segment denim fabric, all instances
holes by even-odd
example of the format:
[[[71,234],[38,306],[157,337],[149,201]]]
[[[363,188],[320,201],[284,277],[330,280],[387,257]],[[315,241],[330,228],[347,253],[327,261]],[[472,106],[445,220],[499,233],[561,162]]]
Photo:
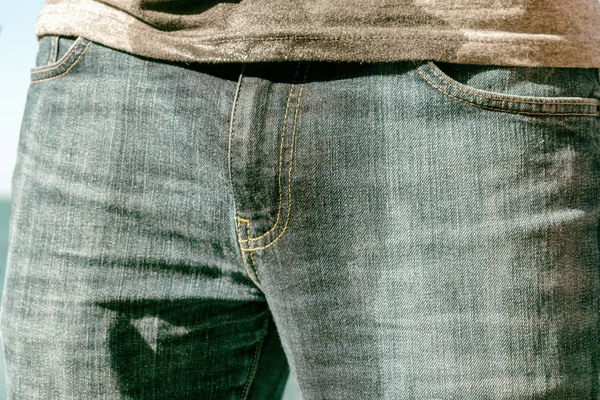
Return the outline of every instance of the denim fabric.
[[[43,36],[28,92],[14,176],[7,277],[0,319],[10,399],[280,399],[288,374],[297,382],[303,399],[509,400],[600,400],[599,306],[600,302],[600,86],[598,69],[448,64],[427,60],[384,63],[301,62],[188,64],[145,58],[103,46],[84,37]]]

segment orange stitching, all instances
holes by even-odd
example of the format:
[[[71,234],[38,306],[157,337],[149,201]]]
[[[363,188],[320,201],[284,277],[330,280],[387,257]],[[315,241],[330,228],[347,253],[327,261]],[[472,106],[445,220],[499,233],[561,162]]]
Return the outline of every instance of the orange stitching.
[[[262,287],[260,283],[255,279],[253,274],[248,265],[247,261],[247,257],[245,253],[247,251],[243,247],[240,240],[240,222],[244,221],[246,224],[250,224],[248,219],[241,218],[236,216],[237,225],[236,230],[237,228],[238,242],[239,246],[242,253],[242,257],[244,264],[245,267],[250,278],[258,288],[262,291]]]
[[[300,89],[294,121],[293,127],[291,151],[290,166],[288,170],[288,197],[289,201],[288,212],[284,227],[281,233],[272,241],[266,245],[261,247],[247,248],[246,251],[250,251],[261,250],[267,248],[273,244],[282,237],[287,228],[291,213],[292,198],[291,195],[291,176],[293,161],[295,136],[297,124],[297,118],[299,114],[300,102],[302,95],[304,84],[307,74],[308,68],[310,64],[307,65],[304,76],[302,85]]]
[[[282,207],[282,198],[281,175],[282,162],[283,150],[283,145],[285,141],[286,128],[287,124],[287,117],[289,109],[290,102],[295,84],[296,78],[301,63],[298,63],[292,85],[291,85],[289,94],[286,105],[286,109],[285,113],[284,118],[280,148],[278,175],[279,197],[278,213],[274,225],[266,232],[260,236],[252,238],[249,234],[247,239],[241,241],[246,242],[251,241],[255,241],[266,236],[271,232],[278,226]],[[289,188],[289,181],[288,186]]]
[[[422,75],[425,80],[434,88],[444,94],[457,100],[480,108],[510,113],[520,114],[541,115],[569,116],[599,116],[595,113],[584,114],[570,113],[562,113],[540,112],[531,112],[508,110],[500,108],[493,108],[480,105],[476,103],[465,100],[455,96],[442,89],[436,85],[424,75],[422,71],[417,67],[417,72]]]
[[[79,46],[79,44],[81,41],[81,37],[78,37],[74,43],[73,43],[71,48],[69,52],[67,52],[60,63],[56,65],[53,66],[40,69],[32,69],[31,73],[34,74],[49,71],[56,69],[66,62]]]
[[[437,66],[433,67],[429,64],[427,64],[422,66],[425,67],[447,84],[452,87],[465,93],[470,94],[492,100],[511,102],[522,103],[539,104],[543,105],[550,104],[584,105],[591,106],[595,105],[591,103],[573,101],[563,102],[550,100],[548,101],[536,101],[523,99],[523,100],[498,97],[493,97],[489,95],[475,91],[475,90],[464,85],[459,82],[453,83],[455,82],[448,80],[452,78],[439,74],[444,72],[440,70],[436,70]],[[461,87],[457,86],[456,83],[464,86]],[[506,96],[512,96],[511,94]],[[589,100],[595,100],[594,98]],[[596,99],[596,105],[598,102]]]
[[[269,320],[268,314],[263,325],[262,336],[260,341],[256,344],[255,351],[253,357],[253,361],[249,373],[248,377],[244,386],[240,400],[245,400],[248,394],[247,391],[252,378],[255,371],[255,367],[258,357],[258,353],[263,343],[267,333],[267,329]]]
[[[60,74],[59,75],[44,79],[31,81],[31,84],[39,83],[42,82],[47,81],[58,78],[66,74],[77,64],[84,54],[92,42],[89,42],[86,46],[82,52],[70,67],[64,72]]]

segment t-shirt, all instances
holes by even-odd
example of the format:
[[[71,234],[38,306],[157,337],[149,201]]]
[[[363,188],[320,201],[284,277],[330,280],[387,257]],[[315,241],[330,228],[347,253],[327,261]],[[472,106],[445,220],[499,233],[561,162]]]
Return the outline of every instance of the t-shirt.
[[[58,34],[84,37],[101,44],[135,54],[159,59],[189,62],[248,62],[308,60],[369,62],[428,59],[445,62],[523,66],[574,67],[600,67],[600,0],[235,0],[218,1],[204,0],[45,0],[45,5],[38,17],[35,32],[38,39],[45,34]]]

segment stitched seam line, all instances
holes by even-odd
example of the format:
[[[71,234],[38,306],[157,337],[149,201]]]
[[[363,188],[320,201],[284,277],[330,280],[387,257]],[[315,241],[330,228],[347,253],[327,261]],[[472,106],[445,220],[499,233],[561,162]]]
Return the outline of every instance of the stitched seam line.
[[[237,114],[237,106],[239,101],[239,97],[243,83],[243,75],[245,68],[245,64],[242,64],[242,68],[240,72],[239,81],[236,90],[235,94],[231,120],[230,127],[228,158],[229,166],[229,173],[230,183],[232,190],[233,201],[235,210],[236,201],[235,188],[233,183],[232,168],[232,157],[233,152],[235,119]],[[238,240],[239,238],[239,230],[238,232]]]
[[[249,386],[254,376],[256,370],[256,366],[260,349],[261,349],[265,338],[267,333],[267,329],[270,317],[267,315],[263,324],[262,336],[258,343],[256,344],[254,353],[253,360],[248,376],[241,395],[240,400],[244,400],[247,399]]]
[[[58,44],[59,36],[55,35],[51,37],[51,46],[49,58],[47,62],[47,65],[49,65],[55,62],[56,62],[56,58],[58,54]]]
[[[252,238],[249,235],[247,239],[241,241],[247,243],[256,241],[266,236],[278,226],[283,202],[282,201],[282,193],[281,178],[282,174],[281,172],[283,160],[283,145],[285,141],[286,128],[287,124],[287,118],[290,101],[292,94],[293,88],[295,84],[293,83],[290,89],[284,119],[280,149],[278,177],[279,193],[279,201],[278,214],[274,226],[266,232],[260,236]],[[296,119],[298,111],[299,102],[302,91],[301,87],[296,111],[296,115],[294,119],[292,138],[292,142],[290,164],[290,169],[293,156],[293,143],[296,124]],[[289,173],[288,175],[288,218],[290,212],[291,202],[290,195],[291,183],[289,179]],[[296,71],[293,82],[295,82],[300,64],[300,61],[297,65]],[[275,240],[281,236],[280,234]],[[247,249],[251,249],[249,246]],[[287,224],[287,217],[286,222]]]
[[[250,278],[259,289],[264,292],[260,283],[261,282],[258,282],[248,264],[247,260],[246,249],[243,248],[241,243],[240,240],[240,222],[244,221],[247,224],[249,224],[249,220],[238,217],[236,217],[237,223],[238,244],[239,244],[242,254],[243,263]]]
[[[54,70],[58,68],[67,61],[70,57],[79,47],[79,45],[81,41],[81,36],[76,39],[76,40],[72,45],[71,49],[70,50],[57,65],[36,70],[32,69],[31,73],[34,74],[50,71]],[[57,40],[58,42],[58,37]]]
[[[421,70],[417,68],[417,70],[430,85],[437,90],[448,96],[464,103],[472,105],[480,108],[510,113],[520,114],[541,115],[569,116],[599,116],[595,113],[564,113],[542,112],[532,112],[509,110],[501,108],[496,108],[484,106],[479,104],[462,99],[451,94],[444,90],[438,86],[425,76]]]
[[[252,252],[249,252],[249,254],[252,264],[253,269],[256,275],[256,278],[259,283],[262,284],[257,268],[256,263],[254,259],[253,254]],[[250,227],[249,223],[250,222],[246,223],[246,227],[247,237],[250,237]]]
[[[266,236],[271,232],[276,229],[279,223],[283,203],[282,200],[282,187],[281,183],[283,156],[283,150],[285,139],[287,123],[287,118],[292,95],[300,65],[302,63],[298,62],[294,78],[291,86],[286,104],[286,108],[283,120],[282,136],[280,146],[279,160],[278,173],[278,185],[279,197],[278,212],[275,223],[268,231],[261,235],[253,238],[248,233],[248,239],[242,240],[242,242],[251,242],[256,241]],[[289,181],[288,183],[288,189],[289,187]]]
[[[277,237],[265,246],[257,247],[248,247],[245,251],[252,251],[265,249],[272,245],[280,239],[286,231],[291,214],[292,199],[291,192],[291,175],[293,163],[294,148],[295,136],[297,125],[297,118],[299,114],[300,104],[302,96],[302,93],[308,70],[309,64],[308,62],[304,75],[302,84],[300,88],[297,104],[294,120],[292,135],[291,148],[290,165],[288,171],[288,211],[283,230],[281,232]]]
[[[594,104],[582,102],[575,101],[555,101],[550,99],[547,101],[522,100],[499,97],[493,97],[477,91],[471,89],[465,86],[460,87],[455,83],[449,80],[449,78],[443,75],[440,75],[440,72],[435,70],[434,68],[429,65],[423,65],[430,71],[444,82],[450,86],[460,91],[480,97],[492,100],[520,103],[525,103],[547,105],[545,104],[559,105],[563,104],[568,105],[575,105],[594,106]]]
[[[245,68],[245,64],[243,64],[240,73],[239,81],[236,89],[232,114],[230,128],[228,157],[229,165],[229,175],[232,192],[234,208],[236,208],[235,189],[232,177],[232,160],[233,138],[235,123],[235,119],[237,111],[237,105],[239,101],[239,96],[243,82],[243,76]],[[255,285],[262,291],[261,283],[257,281],[258,277],[258,273],[256,271],[256,279],[251,271],[247,261],[247,256],[241,243],[240,222],[245,221],[247,225],[247,231],[249,235],[249,220],[240,217],[236,215],[235,217],[236,223],[236,232],[238,244],[241,253],[241,257],[248,275]],[[252,258],[252,262],[254,263],[253,255]]]
[[[70,71],[74,66],[78,64],[79,61],[85,53],[88,48],[91,44],[93,42],[89,42],[85,47],[82,52],[68,69],[62,73],[58,75],[44,79],[36,80],[31,81],[31,84],[47,81],[58,78],[70,72]]]

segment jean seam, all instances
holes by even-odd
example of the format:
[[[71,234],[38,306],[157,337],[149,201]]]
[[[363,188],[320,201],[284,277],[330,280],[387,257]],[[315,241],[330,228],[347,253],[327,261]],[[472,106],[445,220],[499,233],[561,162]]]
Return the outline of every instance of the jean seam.
[[[233,146],[234,142],[233,139],[235,126],[235,122],[237,113],[237,106],[239,102],[239,96],[241,92],[243,83],[243,76],[246,64],[242,64],[242,65],[237,85],[234,96],[234,101],[231,118],[230,125],[229,139],[228,160],[228,164],[230,184],[232,191],[234,210],[236,207],[237,201],[235,192],[235,188],[233,182],[232,162]],[[234,215],[238,214],[234,211]]]
[[[267,332],[268,325],[270,321],[270,317],[268,313],[263,323],[262,332],[261,338],[255,347],[252,364],[242,391],[241,395],[240,400],[246,400],[249,393],[248,390],[253,379],[256,371],[256,365],[260,355],[260,351],[264,342]]]
[[[294,118],[292,130],[292,136],[290,150],[290,158],[288,171],[287,200],[287,214],[282,231],[274,239],[263,246],[253,247],[250,244],[263,238],[276,229],[279,225],[283,201],[282,198],[281,171],[283,156],[283,145],[285,141],[285,136],[287,121],[287,116],[289,104],[294,84],[293,82],[288,99],[284,121],[280,150],[278,179],[279,185],[279,203],[277,219],[273,227],[263,234],[256,237],[249,237],[240,241],[248,244],[245,251],[252,251],[265,249],[273,244],[281,238],[285,232],[287,228],[291,214],[292,199],[291,192],[291,187],[293,163],[293,158],[295,150],[295,136],[297,129],[297,124],[300,111],[300,107],[304,85],[309,67],[308,62],[300,88]],[[294,81],[295,83],[300,64],[299,62]]]
[[[258,289],[259,289],[264,293],[263,287],[258,274],[252,253],[242,247],[241,240],[241,232],[240,225],[242,222],[247,225],[245,230],[249,235],[249,220],[238,216],[236,216],[236,227],[238,239],[237,238],[241,253],[243,262],[246,270],[250,278]],[[253,263],[252,268],[251,268],[248,262],[248,257],[252,257],[250,261]]]
[[[259,285],[262,285],[262,283],[259,275],[254,257],[252,253],[253,252],[248,252],[248,256],[249,256],[256,279]],[[246,237],[250,237],[250,223],[249,219],[245,219],[240,217],[238,217],[238,228],[239,226],[239,222],[245,222]],[[245,251],[246,253],[247,249],[242,249],[244,253]],[[240,238],[240,242],[244,239]],[[246,260],[246,257],[243,258]]]
[[[258,276],[258,272],[254,275],[248,264],[246,252],[240,241],[242,238],[241,236],[240,223],[244,222],[248,225],[246,229],[249,235],[249,220],[237,216],[237,203],[233,181],[232,170],[232,159],[233,139],[236,113],[243,81],[243,76],[246,64],[242,64],[242,66],[234,96],[233,104],[230,123],[228,156],[228,164],[230,185],[233,201],[233,212],[235,222],[236,236],[243,264],[250,278],[257,287],[262,291],[262,288]],[[254,258],[250,261],[254,262]]]
[[[433,82],[423,73],[419,67],[415,69],[426,81],[430,86],[444,94],[456,100],[484,109],[516,114],[543,115],[566,116],[591,116],[596,117],[600,115],[597,113],[566,113],[544,112],[534,112],[511,110],[498,107],[491,107],[482,105],[475,102],[466,100],[453,95],[440,87]],[[593,106],[591,104],[583,103],[567,103],[565,104]],[[540,103],[545,105],[558,104],[556,103]],[[455,89],[459,90],[464,93],[470,94],[458,88]],[[472,94],[478,96],[478,95]]]
[[[58,45],[59,37],[58,35],[54,35],[52,36],[51,37],[51,41],[50,52],[48,60],[46,64],[47,65],[48,65],[52,64],[58,60]]]
[[[38,83],[51,80],[56,79],[65,75],[69,73],[79,62],[89,47],[92,43],[91,41],[87,43],[87,44],[82,51],[75,60],[69,67],[66,71],[63,72],[58,75],[43,79],[36,80],[32,80],[31,83],[32,84]],[[34,71],[36,72],[32,72],[32,74],[34,74],[43,71]],[[42,72],[47,72],[46,70]],[[60,63],[62,64],[64,61]]]
[[[280,142],[278,172],[278,189],[279,195],[278,212],[275,223],[268,231],[261,235],[256,237],[251,237],[248,234],[248,239],[242,242],[252,242],[260,239],[266,236],[271,232],[276,229],[279,224],[283,202],[282,195],[282,186],[281,184],[283,152],[287,127],[287,120],[294,87],[299,69],[301,63],[298,63],[292,83],[289,91],[285,112],[283,119],[282,136]],[[288,180],[288,197],[289,195],[289,182]]]

